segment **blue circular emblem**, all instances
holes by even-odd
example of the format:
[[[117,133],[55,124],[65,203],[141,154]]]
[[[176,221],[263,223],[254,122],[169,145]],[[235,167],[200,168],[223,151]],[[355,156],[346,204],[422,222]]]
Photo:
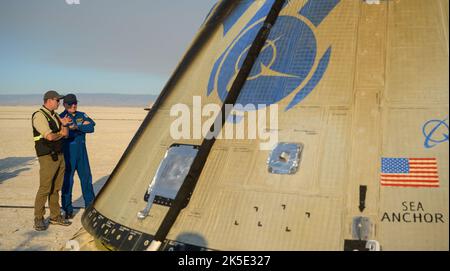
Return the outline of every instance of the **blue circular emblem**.
[[[427,121],[424,125],[422,129],[423,135],[425,136],[425,140],[424,145],[427,148],[431,148],[439,144],[444,142],[449,141],[449,127],[447,123],[446,124],[447,119],[443,120],[433,120]]]
[[[286,109],[290,109],[306,97],[315,87],[319,82],[327,68],[331,51],[331,47],[325,52],[314,70],[312,70],[317,61],[317,43],[314,33],[306,23],[296,17],[288,16],[280,16],[277,21],[259,55],[236,102],[244,106],[252,104],[255,108],[259,105],[268,106],[278,102],[295,91],[297,92]],[[263,23],[262,20],[241,33],[237,40],[228,47],[223,55],[219,58],[211,75],[208,90],[208,96],[215,88],[220,99],[224,101],[248,53],[250,47]],[[310,76],[308,82],[304,81]]]

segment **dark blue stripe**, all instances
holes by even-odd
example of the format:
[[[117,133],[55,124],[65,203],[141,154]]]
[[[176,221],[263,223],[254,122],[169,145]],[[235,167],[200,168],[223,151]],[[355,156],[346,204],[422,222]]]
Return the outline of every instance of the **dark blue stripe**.
[[[231,15],[224,21],[223,25],[224,29],[224,35],[223,33],[224,37],[227,33],[233,26],[238,20],[246,11],[253,3],[253,1],[246,1],[242,4],[238,4],[240,5],[234,10],[233,11]]]
[[[317,28],[320,24],[328,15],[340,1],[341,0],[309,0],[302,8],[299,13],[301,15],[305,17],[309,20],[310,20]]]
[[[227,33],[247,10],[253,2],[254,1],[247,1],[236,8],[228,18],[227,18],[223,24],[224,28],[224,37]],[[258,11],[255,15],[244,28],[243,30],[257,21],[267,16],[270,10],[274,3],[274,0],[267,0],[264,4]]]
[[[228,50],[228,47],[227,49],[220,57],[215,63],[211,74],[209,80],[207,92],[208,97],[213,91],[214,89],[214,84],[216,80],[215,76],[216,77],[219,66],[221,63],[223,59],[223,58]]]

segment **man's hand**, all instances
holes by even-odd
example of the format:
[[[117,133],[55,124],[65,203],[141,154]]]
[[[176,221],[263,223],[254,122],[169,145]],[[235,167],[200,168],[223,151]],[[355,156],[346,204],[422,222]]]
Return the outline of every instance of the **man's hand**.
[[[84,121],[82,124],[84,125],[88,125],[92,123],[88,121]]]
[[[72,123],[72,119],[68,116],[67,115],[63,118],[60,118],[60,120],[63,126],[67,126],[68,124]]]
[[[68,127],[71,123],[72,125],[72,120],[67,114],[64,118],[60,118],[60,120],[63,126],[58,134],[62,137],[67,138],[69,134],[69,130]]]
[[[78,129],[78,125],[77,127],[76,123],[73,124],[69,126],[68,126],[70,130],[77,130]]]

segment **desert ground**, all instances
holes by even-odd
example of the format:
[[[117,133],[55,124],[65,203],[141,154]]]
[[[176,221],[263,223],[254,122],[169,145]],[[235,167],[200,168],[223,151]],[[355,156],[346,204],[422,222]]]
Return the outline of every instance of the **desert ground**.
[[[36,106],[0,106],[0,250],[60,250],[65,247],[67,241],[82,227],[80,219],[84,210],[84,205],[79,180],[77,174],[74,185],[73,198],[76,214],[70,227],[50,225],[46,231],[38,232],[33,229],[34,210],[33,206],[39,182],[39,164],[35,154],[31,123],[31,114],[40,108]],[[95,133],[87,135],[87,144],[95,192],[98,193],[119,160],[147,113],[143,108],[135,107],[84,107],[80,104],[78,110],[86,113],[96,122]],[[46,218],[50,211],[46,208]],[[63,109],[61,105],[58,112],[62,112]]]

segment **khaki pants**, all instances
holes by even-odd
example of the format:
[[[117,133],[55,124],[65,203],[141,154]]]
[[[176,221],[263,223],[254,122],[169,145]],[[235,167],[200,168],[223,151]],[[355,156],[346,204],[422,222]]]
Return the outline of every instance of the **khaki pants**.
[[[65,169],[65,163],[63,154],[58,154],[58,161],[53,161],[50,155],[46,155],[38,157],[40,165],[40,183],[38,191],[36,196],[35,203],[35,217],[39,218],[43,218],[45,214],[45,204],[48,198],[48,200],[50,211],[50,218],[54,219],[60,215],[59,195],[63,182],[64,175]]]

